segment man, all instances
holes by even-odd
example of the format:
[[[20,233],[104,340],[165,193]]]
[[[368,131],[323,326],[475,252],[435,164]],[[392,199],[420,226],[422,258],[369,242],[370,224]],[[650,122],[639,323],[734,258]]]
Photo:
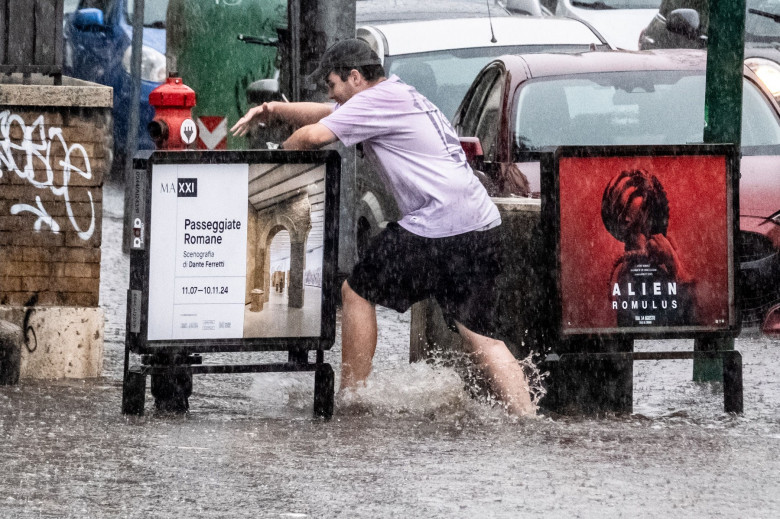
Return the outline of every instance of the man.
[[[375,239],[342,287],[342,364],[341,389],[352,389],[364,383],[370,372],[377,341],[376,303],[404,313],[413,303],[432,296],[437,299],[450,326],[465,339],[471,354],[510,413],[520,416],[535,413],[524,371],[503,342],[492,337],[497,300],[496,277],[500,270],[500,214],[466,161],[455,131],[442,113],[417,91],[394,75],[386,79],[380,59],[363,40],[352,39],[339,42],[326,50],[316,71],[310,77],[316,80],[326,79],[329,97],[338,104],[270,102],[251,109],[230,129],[235,136],[245,135],[252,124],[280,120],[299,127],[281,146],[287,150],[317,149],[339,140],[348,146],[362,142],[366,157],[375,163],[404,216],[399,222],[391,224]]]

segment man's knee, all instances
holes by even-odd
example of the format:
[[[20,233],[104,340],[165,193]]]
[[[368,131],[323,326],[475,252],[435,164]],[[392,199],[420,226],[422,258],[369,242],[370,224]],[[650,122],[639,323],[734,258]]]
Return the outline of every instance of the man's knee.
[[[359,308],[363,305],[370,304],[351,288],[345,279],[341,286],[341,305],[347,308]]]
[[[357,295],[356,294],[349,285],[347,281],[348,280],[344,280],[341,287],[341,291],[342,301],[345,301],[351,298],[352,298],[353,294]]]
[[[371,304],[351,288],[346,279],[343,283],[341,288],[342,304],[348,305],[353,304],[362,304],[360,303]]]
[[[487,353],[491,351],[507,349],[506,344],[500,339],[495,338],[480,334],[471,330],[461,323],[457,321],[455,323],[459,333],[463,339],[465,339],[467,346],[471,348],[472,353]]]

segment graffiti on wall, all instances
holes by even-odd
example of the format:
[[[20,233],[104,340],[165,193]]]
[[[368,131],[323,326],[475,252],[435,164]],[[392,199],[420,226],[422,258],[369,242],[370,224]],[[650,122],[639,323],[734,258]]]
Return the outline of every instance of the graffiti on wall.
[[[68,190],[72,175],[78,175],[86,179],[93,178],[86,149],[79,143],[68,145],[64,138],[62,129],[58,127],[49,127],[48,132],[42,114],[31,125],[27,126],[22,117],[7,111],[0,112],[0,179],[5,171],[12,173],[25,180],[38,189],[48,190],[55,196],[64,200],[66,210],[70,223],[81,239],[87,240],[91,238],[95,229],[95,214],[92,193],[88,191],[90,210],[90,221],[87,229],[82,229],[76,219]],[[35,231],[41,231],[44,225],[54,233],[60,233],[60,226],[46,209],[40,195],[35,195],[35,205],[19,203],[10,207],[11,214],[30,213],[38,217],[32,226]],[[61,178],[56,183],[52,162],[59,147],[64,153],[64,157],[56,164],[63,169]],[[22,136],[12,139],[12,130],[15,124],[19,129]],[[78,160],[83,162],[83,169],[73,164]]]

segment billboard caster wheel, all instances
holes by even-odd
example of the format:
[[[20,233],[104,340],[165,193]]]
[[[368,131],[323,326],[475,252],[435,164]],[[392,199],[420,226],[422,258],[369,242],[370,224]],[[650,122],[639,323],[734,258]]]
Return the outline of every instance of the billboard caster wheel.
[[[176,367],[170,369],[166,373],[154,374],[151,375],[151,392],[155,399],[155,407],[157,411],[168,413],[186,413],[189,409],[188,399],[192,392],[192,370],[185,367]]]

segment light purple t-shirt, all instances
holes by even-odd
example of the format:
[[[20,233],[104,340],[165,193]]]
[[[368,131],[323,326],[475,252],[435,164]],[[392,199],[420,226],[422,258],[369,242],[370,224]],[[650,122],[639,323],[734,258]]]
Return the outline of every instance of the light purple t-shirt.
[[[355,95],[343,105],[337,105],[332,114],[319,121],[334,133],[343,144],[349,146],[363,141],[364,151],[369,160],[376,165],[385,184],[393,194],[403,216],[399,223],[404,228],[417,235],[433,238],[452,236],[483,228],[501,219],[497,208],[467,163],[456,133],[449,122],[437,108],[413,87],[402,82],[395,74],[384,81]]]

